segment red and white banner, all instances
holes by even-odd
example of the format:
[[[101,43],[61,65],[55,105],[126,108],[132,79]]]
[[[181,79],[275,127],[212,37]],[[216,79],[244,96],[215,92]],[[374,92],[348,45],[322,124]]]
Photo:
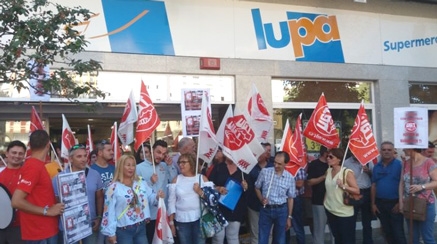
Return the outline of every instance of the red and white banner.
[[[244,115],[233,116],[231,105],[230,105],[217,132],[217,139],[222,148],[224,155],[229,158],[245,173],[249,173],[252,169],[257,163],[257,159],[260,154],[264,152],[264,150],[256,156],[254,154],[250,149],[249,144],[254,140],[256,140],[255,135],[244,116]]]
[[[349,148],[356,158],[363,166],[375,158],[379,155],[378,147],[376,143],[368,117],[365,111],[363,103],[361,103],[357,116],[355,120],[349,140]]]
[[[265,142],[268,140],[268,136],[270,132],[273,125],[273,120],[268,111],[262,98],[255,85],[253,84],[252,88],[249,95],[247,106],[248,120],[252,128],[256,135],[257,139],[261,142]]]
[[[134,123],[138,120],[138,116],[135,99],[133,93],[132,89],[131,92],[126,104],[121,120],[118,130],[118,135],[124,147],[125,146],[131,144],[134,140]]]
[[[160,120],[150,97],[148,93],[145,85],[143,81],[141,83],[141,94],[139,106],[138,120],[136,130],[135,140],[135,144],[134,149],[138,150],[142,143],[146,141],[151,135],[158,125],[160,124]]]
[[[157,217],[155,227],[155,231],[153,239],[152,244],[163,244],[174,243],[174,241],[171,230],[169,225],[166,208],[163,198],[159,198],[158,207]]]
[[[200,127],[198,145],[198,156],[205,162],[209,164],[214,157],[218,149],[218,143],[212,121],[211,113],[210,108],[210,97],[204,92],[202,96],[201,112],[200,123]]]
[[[68,163],[69,153],[69,149],[75,145],[76,144],[76,140],[74,135],[72,131],[64,114],[62,114],[63,123],[62,132],[61,154],[62,159],[64,163]]]
[[[324,95],[323,92],[320,97],[317,105],[311,116],[306,127],[303,132],[304,136],[310,139],[319,143],[328,148],[337,148],[340,142],[340,139],[333,120]]]
[[[293,134],[289,125],[289,121],[287,120],[284,131],[280,147],[280,150],[288,153],[290,157],[290,163],[296,164],[301,167],[305,167],[306,163],[306,157],[301,132],[301,115],[297,118],[295,130]]]
[[[290,161],[286,164],[285,169],[295,177],[298,171],[301,167],[298,163],[297,163],[299,159],[298,155],[298,151],[296,147],[296,142],[297,144],[295,137],[292,133],[291,129],[289,125],[289,121],[288,118],[284,129],[282,140],[279,149],[279,151],[283,151],[288,153],[290,157]]]
[[[116,164],[118,160],[121,156],[121,149],[120,149],[118,140],[117,135],[117,122],[114,122],[111,133],[110,142],[113,148],[114,156],[113,155],[114,164],[116,165],[118,164]]]

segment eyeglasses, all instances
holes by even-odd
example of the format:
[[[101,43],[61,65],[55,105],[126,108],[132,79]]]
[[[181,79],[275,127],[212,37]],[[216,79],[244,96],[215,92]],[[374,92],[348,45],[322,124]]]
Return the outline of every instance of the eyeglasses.
[[[383,151],[392,151],[392,149],[380,149]]]
[[[337,158],[333,155],[328,155],[327,158],[332,159]]]
[[[181,160],[177,162],[179,163],[177,164],[185,164],[190,162],[187,160]]]
[[[81,144],[77,144],[75,145],[69,149],[69,153],[70,153],[78,149],[85,149],[87,148],[83,145]]]

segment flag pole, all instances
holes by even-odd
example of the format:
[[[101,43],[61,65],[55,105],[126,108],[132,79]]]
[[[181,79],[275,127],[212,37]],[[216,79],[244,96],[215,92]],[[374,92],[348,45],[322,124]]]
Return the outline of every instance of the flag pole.
[[[348,140],[348,143],[343,157],[341,166],[340,171],[340,173],[342,169],[343,171],[344,166],[344,162],[346,158],[347,153],[349,149],[349,146],[350,140]],[[338,187],[338,183],[336,186],[336,190]],[[343,181],[345,180],[344,178]]]
[[[199,133],[197,144],[196,163],[196,171],[195,169],[196,174],[195,175],[197,180],[198,171],[199,169],[198,170],[199,160],[199,156],[198,156],[200,149],[200,135]]]
[[[151,154],[153,169],[154,174],[156,174],[156,168],[154,155],[154,151],[153,146],[152,146],[151,147]],[[150,138],[151,142],[151,145],[155,144],[154,143],[153,138],[154,137]],[[145,153],[144,156],[145,158]]]
[[[267,200],[270,193],[271,187],[275,173],[274,169],[272,175],[272,176],[270,181],[266,196],[266,198]],[[264,208],[267,206],[264,204],[263,207]]]
[[[62,164],[61,164],[58,156],[54,148],[53,143],[50,143],[51,148],[55,157],[55,161],[57,162],[61,169],[62,171],[63,169]]]
[[[4,165],[7,167],[7,164],[2,156],[0,154],[0,158]]]

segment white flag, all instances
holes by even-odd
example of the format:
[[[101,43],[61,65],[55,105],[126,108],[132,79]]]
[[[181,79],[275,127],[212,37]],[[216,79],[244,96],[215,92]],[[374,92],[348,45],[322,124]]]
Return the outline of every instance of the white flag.
[[[61,156],[63,159],[64,163],[68,163],[69,153],[70,148],[74,146],[76,143],[76,141],[73,133],[64,114],[62,114],[63,123],[62,132],[61,154]]]
[[[272,128],[273,124],[273,120],[268,111],[262,98],[255,85],[253,84],[252,88],[249,94],[247,106],[248,120],[252,128],[256,135],[257,139],[261,142],[265,142],[268,140],[268,136]]]
[[[245,173],[249,173],[252,169],[257,163],[257,157],[255,157],[248,144],[249,144],[255,139],[255,135],[253,131],[248,124],[244,116],[242,115],[233,116],[232,110],[230,105],[217,132],[217,139],[222,148],[224,155],[230,159]]]
[[[199,140],[199,148],[198,152],[199,158],[203,159],[205,163],[210,163],[214,157],[217,151],[218,147],[218,141],[217,141],[211,117],[210,100],[209,94],[204,91],[202,96],[201,113],[200,123]]]
[[[173,236],[169,225],[168,220],[165,203],[163,198],[159,198],[157,217],[155,227],[155,231],[153,239],[152,244],[163,244],[174,243]]]
[[[131,92],[126,104],[118,130],[118,136],[122,142],[123,146],[125,146],[133,142],[134,140],[134,130],[133,126],[136,121],[137,121],[138,117],[136,105],[132,89]]]

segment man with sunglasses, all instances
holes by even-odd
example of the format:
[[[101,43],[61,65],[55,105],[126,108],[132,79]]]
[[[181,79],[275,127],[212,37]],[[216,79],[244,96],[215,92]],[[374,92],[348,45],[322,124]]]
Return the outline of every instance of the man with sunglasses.
[[[110,141],[104,140],[103,140],[96,144],[97,155],[97,159],[95,163],[90,166],[91,168],[95,170],[100,174],[104,189],[111,183],[115,169],[115,166],[109,163],[113,158],[114,154],[112,145],[111,145]]]
[[[401,179],[402,163],[394,157],[394,143],[386,141],[381,144],[381,161],[376,164],[373,169],[372,179],[371,194],[372,212],[379,218],[387,243],[392,244],[405,244],[406,242],[405,234],[403,226],[404,218],[399,208],[399,183]]]
[[[98,238],[99,234],[100,222],[102,217],[103,207],[103,184],[100,175],[97,171],[93,169],[87,168],[87,157],[86,146],[78,144],[69,149],[69,161],[71,165],[71,172],[85,171],[85,177],[86,187],[88,202],[90,217],[92,221],[92,226],[93,234],[81,240],[83,244],[93,244],[97,243]],[[59,197],[58,180],[58,176],[56,176],[52,182],[54,190],[56,196]],[[70,173],[70,169],[68,168],[59,174]],[[61,236],[58,238],[62,238],[62,234]]]

